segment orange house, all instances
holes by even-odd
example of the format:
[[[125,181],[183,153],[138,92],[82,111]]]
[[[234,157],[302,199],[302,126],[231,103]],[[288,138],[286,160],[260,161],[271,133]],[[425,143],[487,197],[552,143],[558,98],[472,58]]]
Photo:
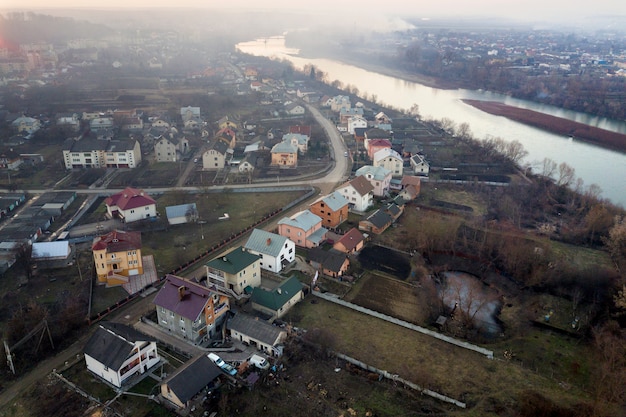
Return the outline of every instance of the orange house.
[[[116,286],[128,283],[131,276],[144,274],[144,270],[141,252],[141,232],[136,232],[115,230],[105,235],[97,237],[93,240],[92,246],[92,250],[98,282],[100,284],[105,284],[108,286]]]
[[[327,228],[332,227],[336,227],[342,223],[348,218],[349,205],[348,201],[340,192],[336,191],[319,199],[310,205],[309,210],[318,216],[322,219],[322,225]]]

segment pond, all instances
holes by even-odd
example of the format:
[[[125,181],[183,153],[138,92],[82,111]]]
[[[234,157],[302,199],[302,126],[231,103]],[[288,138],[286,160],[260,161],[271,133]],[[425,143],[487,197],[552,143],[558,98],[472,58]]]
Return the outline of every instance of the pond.
[[[409,276],[411,269],[410,258],[407,254],[382,246],[373,245],[365,247],[359,254],[358,259],[364,269],[369,270],[377,270],[393,276],[401,280],[406,280]]]
[[[456,313],[461,313],[465,319],[471,321],[472,325],[482,333],[489,335],[498,335],[502,330],[498,317],[501,306],[498,292],[482,283],[479,278],[466,272],[456,271],[448,271],[443,273],[446,282],[440,287],[440,292],[444,305]]]

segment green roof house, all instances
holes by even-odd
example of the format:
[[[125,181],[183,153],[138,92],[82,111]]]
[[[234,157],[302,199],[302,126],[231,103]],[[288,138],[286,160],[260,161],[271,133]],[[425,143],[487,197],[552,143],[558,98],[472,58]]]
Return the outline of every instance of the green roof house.
[[[268,290],[258,287],[253,289],[251,299],[253,309],[271,317],[273,319],[280,318],[295,304],[303,298],[302,285],[296,277],[292,277],[284,281],[277,287],[272,290]]]
[[[260,259],[258,255],[250,252],[240,246],[211,260],[205,264],[208,279],[207,285],[226,292],[238,298],[243,294],[246,287],[258,287],[261,282]]]

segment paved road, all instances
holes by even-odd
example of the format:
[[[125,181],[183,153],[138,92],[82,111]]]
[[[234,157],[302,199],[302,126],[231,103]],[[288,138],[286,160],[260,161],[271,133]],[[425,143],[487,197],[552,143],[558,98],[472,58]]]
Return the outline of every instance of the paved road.
[[[322,177],[312,180],[301,179],[292,181],[258,184],[262,187],[276,186],[283,187],[306,184],[313,184],[319,188],[321,196],[332,192],[338,184],[348,179],[350,164],[350,159],[343,156],[346,148],[341,135],[333,124],[322,115],[315,107],[305,104],[317,121],[324,129],[330,140],[334,162],[333,167]],[[82,352],[85,344],[95,329],[94,325],[76,341],[76,342],[53,357],[41,362],[30,372],[21,376],[17,381],[7,385],[0,395],[0,412],[20,394],[42,378],[51,373],[53,369],[62,370],[66,362],[73,362]],[[150,294],[145,297],[137,297],[126,306],[105,319],[136,326],[141,316],[153,309],[152,302],[154,295]],[[166,188],[150,188],[154,192],[162,192],[174,190],[199,191],[206,189],[206,187],[170,187]],[[122,190],[84,189],[86,190],[66,190],[84,194],[114,193]],[[204,275],[204,265],[186,272],[182,276],[188,277]],[[230,188],[249,188],[250,184],[244,185],[231,185],[227,187],[209,187],[217,191]],[[301,210],[307,206],[310,202],[305,202],[291,209],[286,215]],[[275,227],[279,219],[274,219],[263,227],[269,230]],[[61,190],[28,190],[33,194],[40,194],[51,191],[63,191]],[[187,165],[186,174],[190,171],[194,164]],[[234,243],[243,242],[243,237]],[[193,348],[191,353],[196,352]]]

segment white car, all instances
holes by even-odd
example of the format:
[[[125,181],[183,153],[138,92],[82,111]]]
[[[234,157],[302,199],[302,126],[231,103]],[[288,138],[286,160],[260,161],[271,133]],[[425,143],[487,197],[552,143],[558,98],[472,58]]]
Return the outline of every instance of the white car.
[[[254,364],[257,368],[263,370],[268,369],[270,365],[268,361],[264,358],[258,355],[255,354],[249,359],[250,363]]]

